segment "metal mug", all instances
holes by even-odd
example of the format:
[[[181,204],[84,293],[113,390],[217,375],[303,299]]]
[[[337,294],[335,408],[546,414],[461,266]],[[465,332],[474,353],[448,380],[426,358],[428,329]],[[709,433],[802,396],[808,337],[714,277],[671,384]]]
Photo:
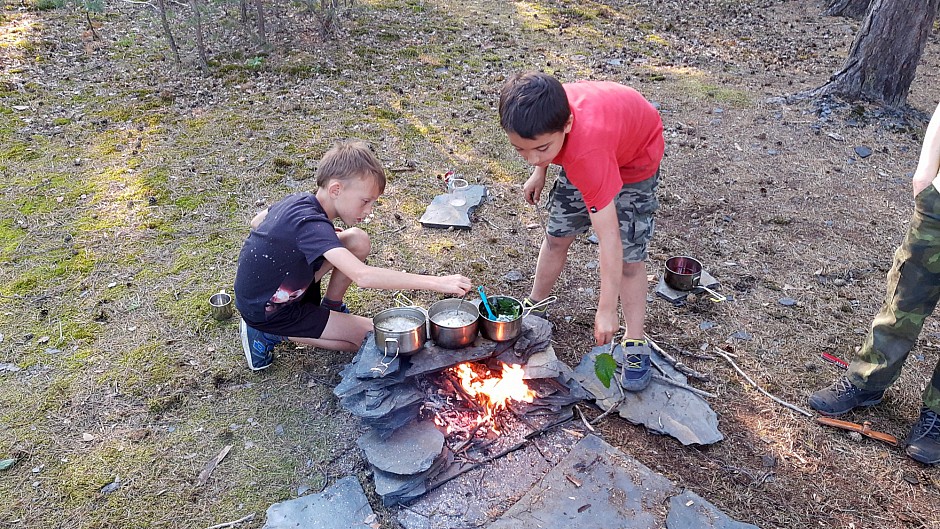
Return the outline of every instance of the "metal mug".
[[[223,290],[210,296],[209,300],[209,304],[211,308],[211,314],[213,318],[219,321],[227,320],[233,316],[233,310],[232,297]]]

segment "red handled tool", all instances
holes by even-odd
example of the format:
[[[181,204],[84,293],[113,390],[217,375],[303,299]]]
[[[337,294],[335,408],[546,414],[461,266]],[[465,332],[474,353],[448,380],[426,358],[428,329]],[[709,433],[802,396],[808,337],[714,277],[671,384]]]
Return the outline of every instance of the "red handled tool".
[[[844,369],[848,369],[848,363],[844,360],[828,353],[824,352],[821,354],[822,358]]]

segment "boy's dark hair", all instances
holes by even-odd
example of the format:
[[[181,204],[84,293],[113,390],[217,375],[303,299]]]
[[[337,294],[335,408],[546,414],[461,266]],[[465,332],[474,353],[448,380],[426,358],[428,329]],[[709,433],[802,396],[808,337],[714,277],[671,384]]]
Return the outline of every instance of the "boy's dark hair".
[[[386,179],[384,168],[373,152],[368,144],[362,141],[346,141],[336,143],[323,157],[318,165],[316,173],[317,185],[322,188],[332,180],[343,181],[370,176],[374,179],[380,190],[384,194]]]
[[[526,72],[512,75],[503,85],[500,92],[499,107],[500,125],[507,132],[512,132],[526,139],[533,139],[542,134],[563,131],[571,113],[567,96],[561,83],[553,76],[540,72]]]

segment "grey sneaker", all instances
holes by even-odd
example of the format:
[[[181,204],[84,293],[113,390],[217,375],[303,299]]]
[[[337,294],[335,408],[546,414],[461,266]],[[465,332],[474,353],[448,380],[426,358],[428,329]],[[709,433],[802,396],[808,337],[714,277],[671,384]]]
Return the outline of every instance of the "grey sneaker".
[[[908,456],[919,462],[930,465],[940,463],[940,416],[929,408],[923,407],[918,421],[913,427],[908,437],[906,452]]]
[[[840,416],[858,407],[877,405],[883,400],[884,390],[864,390],[853,385],[847,377],[843,376],[829,386],[817,391],[810,396],[809,401],[810,407],[822,414],[828,416]]]
[[[620,383],[624,390],[632,392],[639,392],[646,388],[650,383],[652,376],[650,354],[650,348],[646,341],[634,340],[624,340],[621,344],[623,351],[623,359],[621,373]]]

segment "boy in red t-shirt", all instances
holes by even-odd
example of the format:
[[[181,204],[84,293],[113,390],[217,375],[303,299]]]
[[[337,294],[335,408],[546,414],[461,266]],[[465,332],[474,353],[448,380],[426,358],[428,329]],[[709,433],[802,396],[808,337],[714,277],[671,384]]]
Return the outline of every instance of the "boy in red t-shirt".
[[[587,81],[562,85],[556,78],[543,73],[530,72],[513,75],[501,88],[499,105],[500,123],[518,153],[535,169],[523,186],[524,200],[536,205],[545,186],[547,167],[553,163],[563,167],[549,196],[549,221],[538,259],[533,287],[523,304],[530,306],[548,297],[566,262],[568,248],[578,235],[593,227],[600,245],[600,291],[593,334],[597,345],[610,343],[619,329],[618,297],[622,305],[624,317],[623,364],[620,381],[627,391],[641,391],[651,379],[649,350],[644,331],[647,289],[646,268],[647,246],[654,229],[653,214],[659,206],[655,193],[659,178],[659,167],[664,151],[663,126],[658,111],[634,89],[612,82]]]

